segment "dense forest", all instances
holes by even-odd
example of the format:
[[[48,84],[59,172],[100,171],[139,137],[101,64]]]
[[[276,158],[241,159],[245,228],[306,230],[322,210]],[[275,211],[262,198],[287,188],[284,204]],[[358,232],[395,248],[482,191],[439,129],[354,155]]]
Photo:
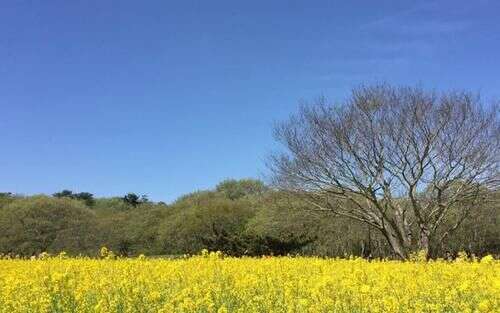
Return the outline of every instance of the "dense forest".
[[[144,196],[138,196],[132,193],[121,197],[105,198],[95,198],[89,193],[76,193],[66,190],[51,195],[24,196],[7,193],[0,193],[0,253],[29,257],[43,252],[56,253],[63,251],[73,255],[97,255],[100,247],[105,246],[121,255],[128,256],[143,254],[154,256],[173,256],[199,253],[201,249],[220,250],[230,255],[241,256],[301,254],[305,255],[334,256],[393,257],[392,253],[384,239],[378,231],[359,222],[325,213],[308,210],[308,204],[301,199],[270,188],[260,181],[251,179],[235,180],[229,179],[218,184],[213,190],[199,191],[185,195],[170,204],[151,202]],[[452,256],[463,250],[477,255],[500,254],[499,193],[495,193],[468,217],[454,235],[447,238],[443,246],[433,247],[436,257]]]

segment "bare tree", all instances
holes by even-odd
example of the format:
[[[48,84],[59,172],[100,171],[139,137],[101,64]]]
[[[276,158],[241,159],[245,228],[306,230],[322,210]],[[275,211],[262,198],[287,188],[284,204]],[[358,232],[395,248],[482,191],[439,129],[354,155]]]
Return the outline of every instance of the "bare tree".
[[[302,105],[298,114],[275,127],[276,139],[286,147],[285,151],[271,156],[270,164],[275,185],[282,189],[302,195],[310,204],[312,210],[324,211],[351,218],[370,225],[382,233],[398,257],[406,259],[412,250],[423,250],[428,254],[431,247],[440,245],[444,239],[455,231],[487,193],[499,188],[500,129],[498,104],[484,105],[479,97],[466,92],[451,92],[440,94],[410,87],[397,88],[386,85],[376,85],[355,89],[349,100],[339,105],[330,105],[323,99],[319,99],[312,105]]]

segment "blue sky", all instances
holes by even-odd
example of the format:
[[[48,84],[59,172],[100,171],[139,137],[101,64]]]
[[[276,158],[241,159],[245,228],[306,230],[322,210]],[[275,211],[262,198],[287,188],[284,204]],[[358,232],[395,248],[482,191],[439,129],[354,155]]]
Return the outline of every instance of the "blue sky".
[[[310,100],[322,95],[334,100],[344,100],[351,88],[363,83],[382,81],[398,84],[418,84],[439,90],[464,88],[482,93],[485,100],[500,98],[500,29],[498,1],[306,1],[52,1],[1,1],[0,7],[0,190],[26,194],[51,193],[64,189],[92,192],[98,196],[121,195],[130,192],[149,195],[153,200],[171,201],[182,194],[196,190],[209,188],[225,178],[257,177],[266,172],[264,161],[267,153],[276,148],[271,132],[272,125],[295,111],[301,99]]]

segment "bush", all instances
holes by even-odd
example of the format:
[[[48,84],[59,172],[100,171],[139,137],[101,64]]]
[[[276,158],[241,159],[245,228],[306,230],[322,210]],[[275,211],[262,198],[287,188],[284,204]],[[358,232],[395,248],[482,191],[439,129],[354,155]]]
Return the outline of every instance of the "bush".
[[[52,198],[44,196],[38,196],[15,200],[4,207],[0,212],[0,252],[18,254],[26,256],[39,254],[43,252],[52,252],[57,253],[63,250],[75,254],[96,251],[95,238],[96,231],[95,224],[95,214],[79,201],[67,198]]]

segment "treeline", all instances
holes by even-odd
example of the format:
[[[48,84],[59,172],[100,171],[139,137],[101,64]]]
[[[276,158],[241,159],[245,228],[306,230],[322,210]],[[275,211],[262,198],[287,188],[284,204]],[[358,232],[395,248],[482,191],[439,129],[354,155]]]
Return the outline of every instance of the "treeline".
[[[391,249],[381,234],[368,226],[352,220],[314,211],[303,201],[269,188],[259,180],[224,180],[213,190],[195,192],[181,197],[171,204],[157,203],[148,200],[147,196],[128,194],[122,197],[104,198],[95,198],[89,193],[65,190],[50,196],[43,195],[26,197],[7,193],[0,194],[0,253],[24,256],[36,255],[42,252],[56,253],[63,251],[73,255],[96,255],[101,247],[105,246],[121,255],[128,256],[141,254],[152,255],[175,255],[199,253],[202,249],[219,250],[231,255],[242,256],[299,254],[303,255],[334,256],[392,257]],[[456,232],[446,240],[443,246],[433,247],[435,256],[446,257],[464,251],[480,256],[489,253],[500,254],[499,195],[493,195],[492,200],[475,209]]]

